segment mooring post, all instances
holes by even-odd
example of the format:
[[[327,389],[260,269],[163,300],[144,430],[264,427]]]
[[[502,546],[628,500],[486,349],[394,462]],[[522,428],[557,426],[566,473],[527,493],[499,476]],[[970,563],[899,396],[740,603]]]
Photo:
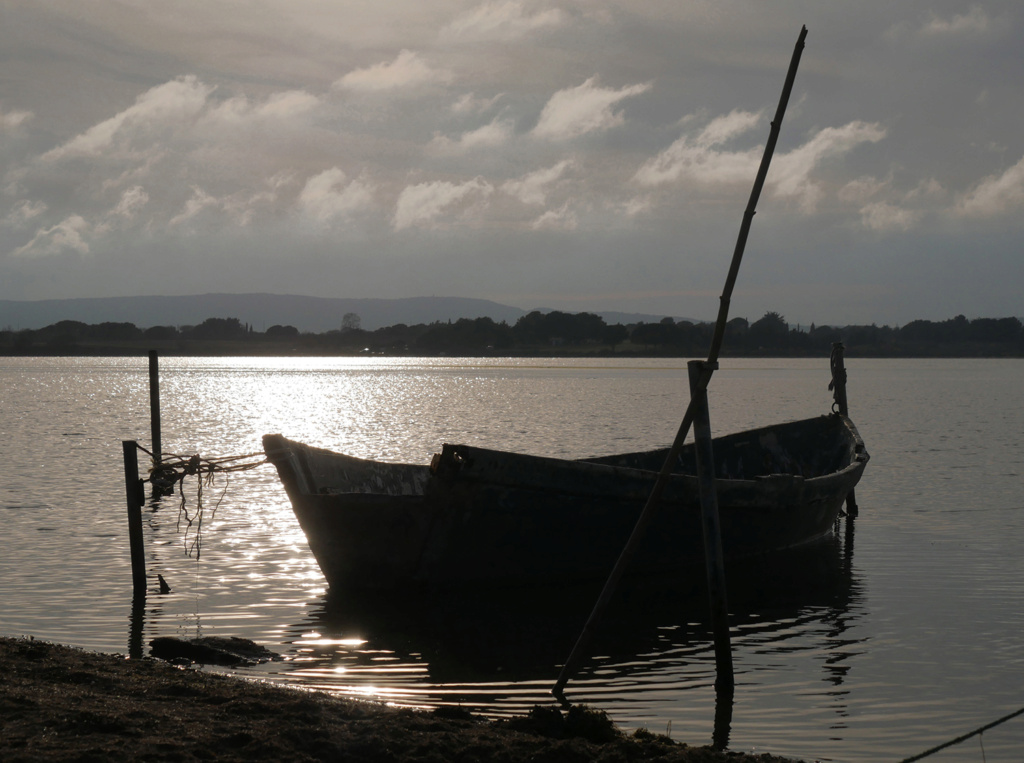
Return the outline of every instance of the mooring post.
[[[145,501],[141,482],[138,475],[138,446],[136,441],[123,441],[123,451],[129,534],[133,584],[133,593],[136,598],[144,598],[146,591],[146,575],[142,525],[141,508]]]
[[[724,564],[715,480],[712,443],[707,392],[701,381],[707,362],[696,360],[688,363],[691,398],[695,405],[693,423],[706,568],[711,611],[716,662],[716,690],[721,693],[731,693],[734,684]],[[707,371],[717,370],[717,362]]]
[[[149,353],[149,379],[152,449],[154,464],[154,468],[159,467],[162,460],[162,443],[159,386],[158,352],[152,349]]]
[[[844,361],[845,345],[841,342],[833,342],[830,361],[832,380],[829,386],[833,393],[835,403],[834,408],[841,415],[845,417],[849,416],[846,384],[847,376]],[[847,514],[854,517],[858,515],[859,509],[856,502],[854,490],[850,489],[846,499]]]

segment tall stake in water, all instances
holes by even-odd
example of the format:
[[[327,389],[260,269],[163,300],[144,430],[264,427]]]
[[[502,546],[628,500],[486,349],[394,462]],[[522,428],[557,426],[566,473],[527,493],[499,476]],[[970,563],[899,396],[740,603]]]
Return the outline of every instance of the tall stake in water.
[[[159,467],[162,460],[162,443],[159,386],[158,352],[152,349],[149,353],[149,375],[150,407],[153,465],[155,469]]]

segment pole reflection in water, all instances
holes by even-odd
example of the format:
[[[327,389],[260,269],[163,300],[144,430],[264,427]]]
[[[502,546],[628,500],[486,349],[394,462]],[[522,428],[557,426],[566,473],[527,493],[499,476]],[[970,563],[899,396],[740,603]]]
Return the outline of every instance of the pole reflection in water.
[[[145,595],[133,594],[129,622],[128,653],[131,659],[140,659],[144,656],[143,645],[143,633],[145,621],[145,611],[146,599]]]
[[[716,684],[715,691],[715,706],[714,723],[712,739],[712,746],[718,750],[724,750],[728,748],[732,721],[735,692],[735,686],[723,686]]]
[[[512,590],[410,591],[400,595],[365,595],[333,590],[312,605],[308,617],[290,627],[284,639],[291,647],[285,662],[263,666],[261,673],[274,680],[414,707],[457,705],[490,717],[503,717],[554,701],[548,690],[588,614],[601,583]],[[731,565],[727,570],[737,667],[736,695],[719,697],[715,707],[703,710],[704,724],[713,728],[709,742],[722,749],[728,747],[735,702],[749,708],[758,689],[772,681],[764,671],[786,670],[787,661],[806,653],[819,660],[837,703],[832,706],[840,726],[845,715],[841,687],[851,666],[851,641],[844,638],[861,588],[853,573],[853,520],[848,517],[837,535],[807,547]],[[672,693],[685,703],[686,691],[699,690],[693,697],[713,691],[715,667],[705,579],[699,566],[692,575],[663,579],[626,579],[596,633],[591,657],[572,684],[569,700],[610,712],[627,708],[632,718],[645,697]]]

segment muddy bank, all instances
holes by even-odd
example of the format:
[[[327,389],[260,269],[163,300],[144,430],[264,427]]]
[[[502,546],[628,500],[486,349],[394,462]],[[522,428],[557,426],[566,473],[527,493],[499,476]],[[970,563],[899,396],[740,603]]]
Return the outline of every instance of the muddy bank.
[[[325,761],[502,763],[507,762],[660,761],[668,763],[723,761],[784,763],[784,758],[720,753],[707,748],[689,747],[643,731],[628,736],[615,729],[602,714],[578,709],[563,714],[553,708],[537,709],[528,717],[496,722],[481,720],[461,711],[411,712],[180,668],[153,659],[134,660],[30,640],[0,638],[0,761],[219,760]]]

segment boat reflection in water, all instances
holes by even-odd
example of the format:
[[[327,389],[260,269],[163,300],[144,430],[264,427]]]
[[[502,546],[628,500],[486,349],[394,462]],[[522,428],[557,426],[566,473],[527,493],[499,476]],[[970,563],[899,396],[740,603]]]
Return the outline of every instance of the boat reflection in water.
[[[293,626],[285,638],[294,645],[286,662],[267,666],[277,680],[350,696],[361,696],[411,707],[454,705],[491,717],[509,716],[554,701],[549,692],[599,593],[599,585],[403,594],[330,593],[312,606],[307,620]],[[736,659],[736,693],[771,682],[769,673],[787,660],[785,655],[811,651],[821,663],[825,681],[837,688],[843,684],[853,643],[846,635],[861,591],[852,568],[853,518],[844,518],[836,534],[814,544],[728,565],[729,616]],[[617,707],[637,708],[652,697],[678,696],[681,691],[714,686],[715,666],[706,585],[701,574],[673,577],[625,579],[593,636],[592,655],[571,684],[571,700],[611,712]],[[717,707],[713,744],[727,747],[732,709],[732,698]],[[820,686],[820,675],[802,679]],[[842,691],[828,691],[841,699]]]

